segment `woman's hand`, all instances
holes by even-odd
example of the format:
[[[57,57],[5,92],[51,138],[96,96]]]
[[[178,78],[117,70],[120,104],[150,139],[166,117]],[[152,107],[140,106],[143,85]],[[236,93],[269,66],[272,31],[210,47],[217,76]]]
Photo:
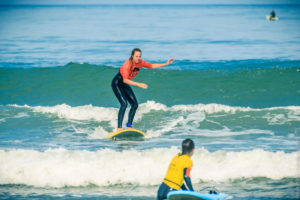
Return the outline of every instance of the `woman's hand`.
[[[138,83],[137,86],[143,88],[143,89],[147,89],[148,87],[148,85],[143,83]]]
[[[146,89],[148,88],[148,85],[143,83],[135,82],[129,79],[124,79],[123,81],[124,83],[129,85],[141,87],[141,88]]]
[[[174,60],[172,57],[171,59],[169,59],[166,63],[167,65],[171,64]]]

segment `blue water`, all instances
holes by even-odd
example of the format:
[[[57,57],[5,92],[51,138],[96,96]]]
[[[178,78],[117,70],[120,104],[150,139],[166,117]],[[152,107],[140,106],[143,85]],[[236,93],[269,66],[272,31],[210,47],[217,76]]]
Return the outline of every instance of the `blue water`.
[[[143,56],[144,60],[163,61],[173,56],[176,60],[209,61],[224,60],[263,59],[276,59],[299,60],[299,9],[299,5],[155,5],[102,5],[94,6],[70,5],[66,6],[1,6],[1,28],[0,32],[1,38],[1,65],[12,67],[10,63],[28,66],[45,67],[63,65],[71,61],[76,62],[85,62],[93,64],[113,64],[117,67],[128,58],[131,49],[138,46],[143,50]],[[265,17],[274,8],[280,18],[277,22],[266,21]]]
[[[204,192],[206,187],[215,187],[220,191],[229,195],[231,199],[256,200],[269,199],[300,199],[299,175],[300,107],[300,5],[292,4],[257,5],[239,4],[218,5],[214,4],[150,5],[108,4],[101,5],[0,5],[0,199],[155,199],[158,187],[164,177],[171,158],[180,151],[180,142],[186,138],[192,138],[196,144],[196,151],[193,157],[192,181],[196,190]],[[174,57],[174,63],[161,69],[143,69],[134,80],[149,84],[148,90],[132,87],[140,104],[135,119],[134,127],[145,132],[147,136],[144,141],[110,141],[106,136],[115,130],[119,105],[110,87],[111,80],[125,60],[129,58],[131,50],[136,47],[143,49],[142,59],[152,63],[163,63]],[[274,9],[279,21],[267,21],[265,17]]]

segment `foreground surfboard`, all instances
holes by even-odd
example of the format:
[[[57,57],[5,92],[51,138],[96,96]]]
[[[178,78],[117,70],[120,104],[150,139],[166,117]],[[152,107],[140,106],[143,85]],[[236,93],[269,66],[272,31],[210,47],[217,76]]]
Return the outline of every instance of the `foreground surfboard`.
[[[143,139],[145,137],[145,133],[142,132],[142,131],[135,129],[127,129],[117,132],[112,133],[108,136],[110,139],[117,140],[135,139],[140,140],[138,139]]]
[[[181,191],[173,191],[169,192],[167,196],[168,200],[215,200],[224,199],[229,195],[227,195],[223,193],[211,194],[207,194],[195,192],[189,191],[185,191],[179,190]]]

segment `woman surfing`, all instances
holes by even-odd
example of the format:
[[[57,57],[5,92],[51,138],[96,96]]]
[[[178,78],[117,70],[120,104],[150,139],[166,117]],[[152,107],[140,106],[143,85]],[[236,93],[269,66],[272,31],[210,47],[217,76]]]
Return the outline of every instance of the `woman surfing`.
[[[140,58],[142,53],[140,49],[136,48],[132,50],[130,58],[124,62],[124,63],[121,67],[119,72],[115,76],[112,81],[111,85],[114,93],[121,105],[118,114],[118,125],[117,132],[122,131],[122,124],[128,101],[131,107],[128,118],[127,128],[132,128],[132,125],[135,114],[138,107],[138,103],[134,93],[131,86],[137,86],[146,89],[148,88],[147,84],[136,82],[131,80],[137,75],[141,68],[145,67],[146,68],[158,68],[166,66],[172,63],[175,59],[169,59],[166,63],[162,64],[152,64],[145,61]]]

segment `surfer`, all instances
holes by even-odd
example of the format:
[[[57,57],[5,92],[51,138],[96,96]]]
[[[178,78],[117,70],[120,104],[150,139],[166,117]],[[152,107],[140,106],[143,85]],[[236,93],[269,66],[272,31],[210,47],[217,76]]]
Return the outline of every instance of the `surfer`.
[[[112,81],[111,85],[114,93],[121,105],[118,114],[118,127],[117,132],[122,130],[122,124],[127,104],[128,101],[131,106],[131,110],[130,108],[128,119],[127,128],[132,128],[133,118],[134,120],[135,113],[138,107],[138,103],[134,93],[130,86],[137,86],[147,90],[147,84],[133,81],[132,80],[138,73],[142,67],[149,68],[158,68],[166,66],[172,63],[175,59],[169,59],[166,63],[160,64],[152,64],[145,61],[140,58],[142,53],[140,49],[134,48],[131,53],[131,55],[129,59],[125,61],[121,67],[119,72],[115,76]]]
[[[182,143],[182,153],[177,155],[171,160],[166,176],[163,181],[158,190],[157,195],[157,200],[162,200],[167,198],[167,196],[168,192],[181,189],[184,190],[194,191],[191,181],[190,176],[190,172],[193,165],[193,161],[191,160],[191,156],[193,155],[195,147],[193,140],[189,139],[185,139]]]
[[[270,14],[271,19],[272,18],[275,18],[276,16],[275,11],[273,9]]]

